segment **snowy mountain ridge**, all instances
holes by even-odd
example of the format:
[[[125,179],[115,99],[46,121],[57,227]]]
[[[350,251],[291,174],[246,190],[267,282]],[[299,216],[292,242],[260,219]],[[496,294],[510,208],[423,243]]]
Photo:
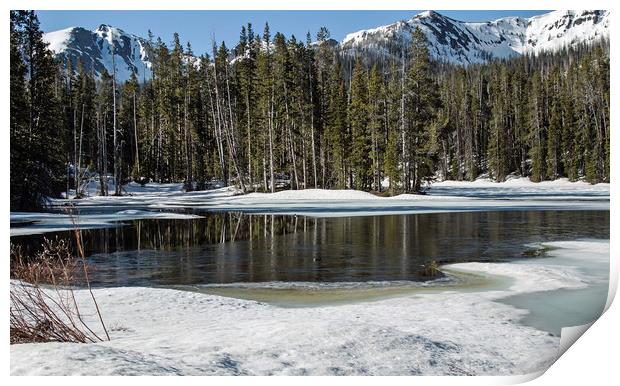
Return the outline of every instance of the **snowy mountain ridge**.
[[[355,32],[347,35],[339,45],[347,53],[366,52],[381,54],[391,52],[409,42],[412,33],[417,26],[423,31],[428,39],[430,53],[434,58],[457,64],[484,63],[491,59],[505,59],[526,54],[538,54],[544,51],[556,51],[569,46],[591,42],[609,36],[609,11],[599,10],[565,10],[549,12],[529,18],[507,17],[487,22],[464,22],[452,19],[434,11],[426,11],[416,15],[408,21],[401,20],[389,25]]]
[[[118,28],[103,24],[96,29],[92,31],[79,27],[72,27],[57,31],[45,33],[43,38],[49,45],[50,50],[67,65],[69,59],[74,69],[78,66],[78,59],[87,71],[92,71],[98,79],[105,70],[112,75],[115,61],[117,79],[124,81],[129,79],[134,72],[139,81],[150,79],[152,63],[151,48],[146,40],[138,36],[129,34]],[[113,62],[112,52],[115,53]]]
[[[526,54],[538,54],[544,51],[556,51],[564,47],[587,43],[609,36],[609,11],[597,10],[569,11],[554,11],[529,18],[507,17],[487,22],[464,22],[452,19],[434,11],[426,11],[416,15],[407,21],[403,20],[387,25],[348,34],[341,42],[331,41],[330,46],[339,47],[345,55],[364,54],[381,55],[397,52],[408,43],[414,28],[418,27],[427,35],[431,55],[436,59],[463,65],[486,62],[494,58],[505,59]],[[133,72],[140,82],[151,78],[152,58],[151,47],[146,39],[125,32],[120,29],[103,24],[93,31],[80,27],[73,27],[44,34],[44,39],[56,56],[66,64],[70,60],[75,70],[79,59],[87,71],[92,71],[99,79],[105,68],[109,74],[113,72],[112,53],[114,49],[117,78],[121,81],[128,80]]]

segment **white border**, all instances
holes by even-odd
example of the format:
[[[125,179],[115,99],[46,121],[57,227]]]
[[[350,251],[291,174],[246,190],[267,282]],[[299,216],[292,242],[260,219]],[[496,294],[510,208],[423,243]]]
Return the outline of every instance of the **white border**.
[[[440,10],[463,9],[507,9],[512,10],[535,9],[584,9],[612,9],[612,21],[615,17],[616,3],[609,1],[591,1],[587,2],[571,0],[556,1],[544,0],[505,1],[459,0],[446,1],[358,0],[354,2],[337,4],[332,0],[317,0],[302,2],[281,2],[269,0],[224,2],[220,1],[180,0],[169,1],[157,0],[107,0],[103,2],[93,2],[70,0],[3,0],[4,13],[0,31],[5,52],[1,57],[3,73],[0,79],[2,85],[3,123],[5,139],[9,134],[9,58],[8,53],[9,9],[72,9],[91,10],[192,9],[243,10],[268,9],[272,10],[401,9],[433,9]],[[559,384],[589,384],[604,385],[617,383],[618,347],[620,313],[618,304],[612,304],[606,313],[542,376],[534,380],[532,384],[540,385]],[[347,382],[366,384],[381,382],[400,384],[419,382],[426,384],[508,384],[526,381],[537,375],[519,377],[421,377],[413,379],[406,377],[391,377],[387,379],[377,379],[372,377],[316,378],[312,377],[232,378],[185,378],[184,382],[203,384],[207,382],[234,384],[250,382],[288,385],[292,382],[309,385],[318,382],[331,384]],[[617,24],[611,22],[611,52],[612,60],[611,83],[612,161],[611,212],[615,213],[618,209],[615,193],[620,176],[618,153],[620,135],[616,124],[618,115],[614,104],[617,100],[618,80],[614,66],[617,62],[618,45],[613,37],[617,36]],[[9,202],[8,198],[9,188],[9,140],[0,142],[1,151],[4,156],[0,178],[3,193],[4,233],[1,250],[8,252],[9,236]],[[616,293],[618,275],[618,238],[620,234],[619,219],[611,215],[611,273],[610,294]],[[27,377],[13,378],[4,382],[60,384],[83,382],[106,384],[112,380],[105,378],[82,379],[75,377],[67,379],[53,378],[42,380]],[[2,299],[4,308],[2,332],[6,343],[2,356],[5,378],[9,373],[8,279]],[[126,384],[144,381],[154,384],[169,384],[169,378],[120,378],[113,381]],[[3,277],[8,278],[8,260],[6,254],[2,270]]]

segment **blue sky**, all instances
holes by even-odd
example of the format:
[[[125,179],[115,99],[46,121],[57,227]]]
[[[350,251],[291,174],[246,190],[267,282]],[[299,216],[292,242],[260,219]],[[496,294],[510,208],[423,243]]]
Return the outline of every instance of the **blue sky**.
[[[348,33],[391,23],[398,20],[410,18],[421,11],[412,10],[346,11],[335,11],[330,11],[37,11],[42,30],[47,32],[74,26],[79,26],[89,29],[94,29],[101,24],[109,24],[145,38],[149,29],[166,42],[170,42],[174,32],[178,32],[183,43],[190,41],[195,53],[202,54],[209,49],[213,35],[218,42],[224,40],[229,47],[233,47],[238,40],[240,28],[248,22],[252,23],[257,33],[262,33],[265,22],[269,22],[272,35],[278,31],[283,33],[288,37],[293,34],[299,39],[305,40],[306,33],[310,31],[313,37],[320,26],[327,26],[333,39],[340,40]],[[539,10],[533,11],[515,10],[471,11],[465,10],[437,11],[456,20],[471,21],[486,21],[508,16],[528,17],[546,12]]]

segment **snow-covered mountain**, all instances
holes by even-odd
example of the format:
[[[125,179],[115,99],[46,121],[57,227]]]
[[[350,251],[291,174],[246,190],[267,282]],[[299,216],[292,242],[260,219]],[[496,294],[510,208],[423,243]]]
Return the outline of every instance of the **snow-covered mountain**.
[[[529,18],[509,17],[487,22],[461,22],[432,11],[423,12],[406,21],[399,21],[389,25],[348,34],[342,42],[331,41],[330,46],[339,46],[345,54],[352,54],[357,52],[379,54],[390,52],[408,42],[414,29],[419,26],[428,38],[431,55],[438,59],[459,64],[483,63],[493,58],[508,58],[529,53],[537,54],[543,51],[552,51],[567,46],[593,41],[609,35],[609,11],[592,10],[588,11],[555,11]],[[144,38],[129,34],[120,29],[103,24],[93,31],[78,27],[69,28],[44,34],[44,40],[48,42],[52,51],[65,62],[70,59],[75,68],[79,59],[88,70],[92,70],[98,78],[104,69],[112,74],[112,41],[114,45],[117,78],[121,81],[126,81],[134,71],[140,81],[151,78],[151,49]]]
[[[568,46],[591,42],[609,34],[609,11],[597,10],[569,11],[555,11],[529,18],[509,17],[487,22],[463,22],[452,19],[433,11],[427,11],[419,14],[407,21],[399,21],[389,25],[360,31],[347,35],[340,45],[345,52],[353,53],[357,51],[381,54],[408,43],[414,29],[418,27],[427,35],[431,55],[438,59],[459,64],[483,63],[492,58],[508,58],[530,53],[535,54],[545,51],[553,51]]]
[[[80,59],[86,70],[93,71],[95,76],[99,77],[105,68],[112,75],[113,69],[112,51],[115,51],[114,59],[117,77],[120,81],[128,80],[134,72],[139,81],[151,78],[151,50],[146,40],[140,37],[129,34],[120,29],[103,24],[93,31],[78,27],[73,27],[44,34],[43,39],[48,43],[51,50],[66,63],[71,60],[73,67],[76,68]]]

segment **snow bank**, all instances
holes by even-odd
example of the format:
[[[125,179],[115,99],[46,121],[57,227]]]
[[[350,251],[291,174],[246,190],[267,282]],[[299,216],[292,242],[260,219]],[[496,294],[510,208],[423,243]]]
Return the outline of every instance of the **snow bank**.
[[[584,181],[571,182],[564,177],[553,181],[533,182],[528,177],[509,176],[505,182],[497,183],[484,176],[473,181],[444,181],[431,184],[427,191],[429,195],[438,196],[454,196],[480,198],[523,199],[533,198],[549,200],[576,200],[599,199],[609,199],[610,187],[609,183],[590,184]]]
[[[541,370],[552,364],[558,353],[559,338],[515,322],[527,312],[494,301],[513,294],[561,288],[581,288],[584,280],[574,268],[550,264],[542,271],[539,265],[500,263],[451,264],[448,269],[486,275],[501,275],[512,278],[510,289],[479,292],[443,292],[419,295],[413,294],[377,301],[334,306],[283,308],[259,302],[167,289],[143,288],[116,288],[96,289],[95,293],[112,338],[110,342],[91,344],[50,343],[13,345],[10,349],[12,375],[148,375],[165,374],[224,375],[252,374],[321,375],[349,374],[364,375],[465,375],[519,375]],[[572,251],[585,251],[592,245],[583,243],[571,245]],[[77,291],[78,300],[87,299],[88,291]]]
[[[609,264],[610,245],[608,241],[593,240],[583,241],[578,240],[576,241],[569,241],[547,242],[543,243],[544,246],[561,249],[561,254],[562,258],[578,261],[584,261],[584,252],[587,252],[588,259],[588,263],[590,266],[593,262]]]
[[[528,187],[549,188],[568,187],[589,190],[609,190],[609,184],[607,183],[591,184],[585,181],[578,181],[572,182],[567,179],[569,178],[560,178],[551,181],[533,182],[529,178],[515,175],[509,175],[504,182],[499,183],[486,176],[482,176],[473,181],[463,181],[449,180],[434,182],[429,186],[434,187],[465,187],[469,186],[478,187]]]
[[[139,288],[96,289],[96,295],[106,321],[111,328],[112,341],[95,344],[64,344],[56,343],[11,345],[11,375],[147,375],[169,374],[202,375],[273,374],[292,375],[381,374],[385,375],[450,374],[509,374],[534,371],[543,363],[550,363],[557,349],[558,340],[545,333],[517,325],[505,326],[501,324],[517,314],[515,310],[460,294],[442,295],[436,298],[402,298],[364,304],[310,308],[282,308],[254,302],[174,290]],[[85,294],[77,293],[81,300]]]
[[[401,194],[394,196],[384,198],[390,200],[414,201],[419,201],[440,200],[449,200],[454,198],[447,196],[434,195],[426,194]],[[473,197],[460,197],[461,200],[468,200]]]
[[[267,200],[372,200],[381,199],[379,197],[367,192],[352,190],[337,190],[315,189],[306,189],[304,190],[290,190],[273,193],[253,193],[243,196],[243,199],[254,199],[258,200],[262,199]]]
[[[59,209],[71,204],[81,210],[80,225],[83,229],[111,225],[111,221],[147,218],[192,218],[186,215],[164,214],[159,212],[194,210],[201,211],[239,211],[261,214],[269,213],[288,214],[298,214],[317,217],[386,215],[397,214],[509,210],[609,210],[609,184],[590,185],[584,182],[572,183],[565,179],[535,184],[526,178],[513,178],[503,183],[498,183],[482,178],[472,182],[446,181],[432,184],[425,195],[403,194],[393,197],[382,197],[356,190],[328,190],[320,189],[292,190],[273,193],[254,193],[244,194],[233,186],[205,191],[183,192],[181,184],[162,184],[150,183],[143,186],[132,182],[125,187],[128,196],[94,196],[79,200],[52,200],[52,205]],[[12,222],[27,220],[38,221],[35,225],[22,224],[11,229],[11,235],[38,233],[68,229],[68,218],[61,215],[41,213],[11,213]]]
[[[555,265],[548,265],[542,266],[530,264],[513,264],[483,263],[471,262],[454,264],[443,266],[449,270],[460,272],[466,272],[480,274],[506,276],[515,279],[514,283],[510,286],[510,290],[519,293],[525,293],[535,291],[548,291],[563,288],[569,288],[573,289],[580,288],[587,286],[576,267],[567,267]]]

